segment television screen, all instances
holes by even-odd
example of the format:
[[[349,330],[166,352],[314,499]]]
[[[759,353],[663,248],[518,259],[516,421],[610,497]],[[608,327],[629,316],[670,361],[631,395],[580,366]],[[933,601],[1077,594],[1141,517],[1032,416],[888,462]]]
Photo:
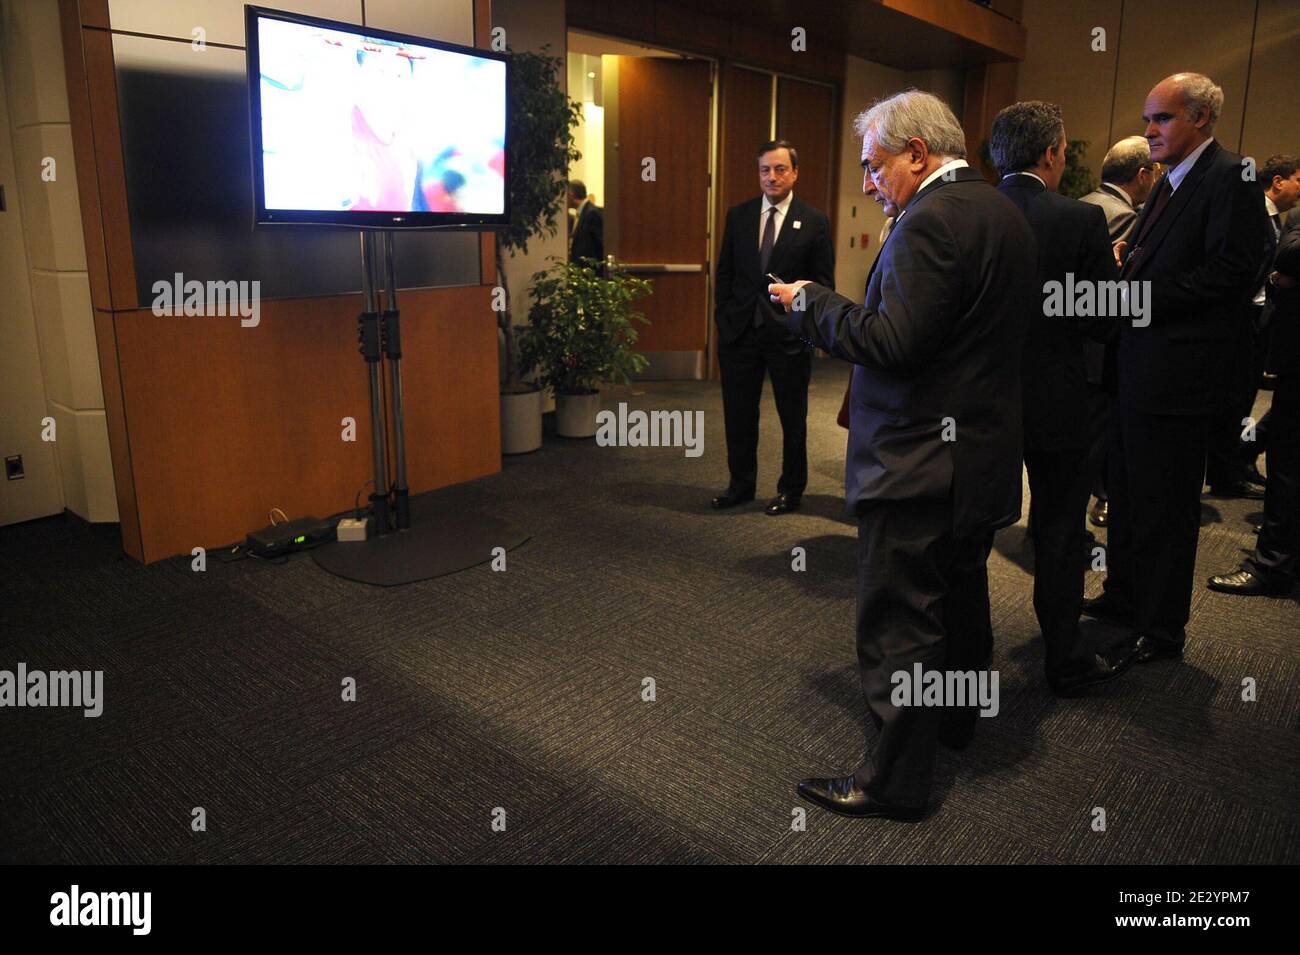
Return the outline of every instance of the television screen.
[[[366,27],[249,6],[246,10],[246,39],[256,219],[258,225],[315,224],[384,228],[483,228],[507,223],[506,159],[508,59],[503,55]]]

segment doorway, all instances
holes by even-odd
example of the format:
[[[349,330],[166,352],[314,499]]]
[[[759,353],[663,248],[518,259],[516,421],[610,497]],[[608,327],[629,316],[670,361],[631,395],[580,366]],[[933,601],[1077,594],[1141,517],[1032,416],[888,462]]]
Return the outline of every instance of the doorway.
[[[637,347],[650,361],[642,379],[700,379],[708,375],[711,322],[711,278],[710,245],[714,148],[716,63],[707,60],[577,31],[568,32],[568,71],[570,95],[582,104],[582,122],[575,132],[582,159],[571,167],[569,179],[582,181],[592,202],[604,210],[604,257],[608,268],[652,281],[654,294],[636,304],[650,324],[640,327]]]

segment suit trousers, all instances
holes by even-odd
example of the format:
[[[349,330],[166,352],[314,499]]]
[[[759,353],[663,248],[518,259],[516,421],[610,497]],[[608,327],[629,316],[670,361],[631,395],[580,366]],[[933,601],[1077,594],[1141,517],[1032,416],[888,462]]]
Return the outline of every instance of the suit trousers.
[[[1300,570],[1300,373],[1285,373],[1278,376],[1274,387],[1270,415],[1270,433],[1266,455],[1267,483],[1264,502],[1264,519],[1254,552],[1246,564],[1252,571],[1269,583],[1294,583]]]
[[[777,484],[777,492],[800,497],[807,484],[807,430],[808,388],[811,376],[811,352],[772,321],[756,327],[747,327],[740,337],[718,348],[722,385],[730,487],[743,491],[754,491],[757,483],[757,453],[759,437],[760,406],[765,376],[770,374],[775,401],[783,432],[782,472]]]
[[[1031,494],[1031,521],[1034,549],[1033,605],[1046,646],[1046,671],[1049,676],[1067,676],[1087,665],[1087,653],[1081,645],[1079,626],[1084,585],[1085,559],[1083,528],[1092,475],[1088,469],[1089,449],[1046,450],[1027,446],[1024,453]]]
[[[1169,648],[1183,646],[1189,616],[1200,524],[1201,500],[1212,415],[1176,415],[1147,413],[1129,407],[1119,398],[1113,403],[1108,468],[1108,488],[1110,499],[1105,596],[1132,614],[1135,631]]]
[[[1104,386],[1089,383],[1087,387],[1087,401],[1088,429],[1090,446],[1086,466],[1089,478],[1090,493],[1100,501],[1106,501],[1108,497],[1106,489],[1106,453],[1109,441],[1110,397]]]
[[[894,672],[912,673],[913,664],[921,664],[923,670],[984,670],[992,658],[992,639],[986,564],[993,537],[992,530],[970,539],[954,538],[951,500],[870,501],[859,506],[856,640],[861,682],[868,710],[880,734],[876,745],[854,776],[873,798],[892,806],[921,809],[928,798],[939,731],[970,729],[978,715],[977,708],[950,709],[922,706],[895,706],[892,701]]]
[[[1212,420],[1205,480],[1213,490],[1247,479],[1254,457],[1243,453],[1243,420],[1251,415],[1262,372],[1262,358],[1259,347],[1260,337],[1256,329],[1257,319],[1253,316],[1250,321],[1243,321],[1230,358],[1229,382],[1224,393],[1221,411]]]

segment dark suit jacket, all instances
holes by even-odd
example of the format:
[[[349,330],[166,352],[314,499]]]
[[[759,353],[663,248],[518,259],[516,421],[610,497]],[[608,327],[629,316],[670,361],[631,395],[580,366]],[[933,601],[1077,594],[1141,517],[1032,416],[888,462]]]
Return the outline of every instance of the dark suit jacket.
[[[1249,315],[1248,306],[1261,280],[1272,243],[1261,190],[1256,183],[1244,180],[1241,157],[1223,148],[1215,141],[1207,147],[1172,196],[1150,233],[1140,241],[1146,253],[1133,265],[1134,244],[1129,247],[1121,277],[1125,280],[1151,282],[1151,321],[1148,327],[1134,327],[1130,320],[1121,320],[1116,363],[1116,396],[1123,406],[1146,413],[1209,414],[1218,410],[1232,364],[1229,359]],[[1157,203],[1154,189],[1129,240],[1135,244]]]
[[[1300,375],[1300,285],[1290,288],[1275,287],[1270,283],[1268,294],[1273,313],[1270,323],[1271,347],[1274,371],[1280,375]],[[1300,215],[1293,215],[1289,223],[1284,226],[1273,262],[1274,270],[1300,283]]]
[[[1025,215],[1037,241],[1037,297],[1030,312],[1022,368],[1025,446],[1044,450],[1083,449],[1089,444],[1085,333],[1097,341],[1105,341],[1116,322],[1113,317],[1104,320],[1044,315],[1044,284],[1055,281],[1066,287],[1068,272],[1075,282],[1114,282],[1117,276],[1103,208],[1047,191],[1043,183],[1030,175],[1013,175],[1001,180],[997,188]]]
[[[761,196],[731,208],[726,217],[723,241],[716,270],[715,297],[715,316],[721,345],[729,344],[739,338],[746,328],[753,325],[756,306],[763,306],[774,320],[782,320],[781,308],[771,303],[767,288],[770,283],[760,271],[759,219],[765,198]],[[772,252],[767,270],[788,282],[807,279],[829,287],[834,287],[834,250],[827,216],[795,195],[792,199]],[[803,346],[791,335],[791,345]]]
[[[577,262],[584,256],[604,262],[603,226],[603,210],[592,203],[586,203],[582,208],[575,224],[570,247],[570,262]]]
[[[1034,237],[1022,214],[970,167],[956,170],[953,180],[937,179],[914,196],[885,242],[868,281],[862,306],[820,285],[805,286],[806,310],[786,316],[790,330],[853,364],[851,420],[846,462],[846,498],[851,510],[866,502],[925,498],[952,501],[954,532],[962,537],[1015,522],[1020,517],[1022,434],[1020,366],[1027,320],[1035,303],[1036,254]],[[944,440],[945,419],[952,419],[955,440]]]

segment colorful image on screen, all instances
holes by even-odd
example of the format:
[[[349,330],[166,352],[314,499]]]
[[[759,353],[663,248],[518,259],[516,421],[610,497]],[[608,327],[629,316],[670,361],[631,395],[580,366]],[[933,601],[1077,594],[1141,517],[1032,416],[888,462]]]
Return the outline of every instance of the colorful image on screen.
[[[263,179],[266,210],[281,210],[469,213],[491,215],[505,211],[505,66],[502,61],[263,17],[258,21]]]

